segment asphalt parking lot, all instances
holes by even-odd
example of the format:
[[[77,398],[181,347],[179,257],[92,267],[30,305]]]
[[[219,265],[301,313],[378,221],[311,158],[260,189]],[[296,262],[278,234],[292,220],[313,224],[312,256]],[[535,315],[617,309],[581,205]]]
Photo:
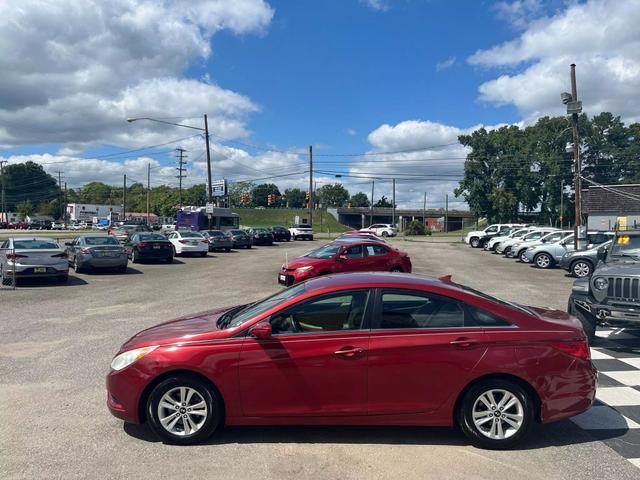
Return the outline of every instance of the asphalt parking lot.
[[[97,273],[71,274],[68,285],[36,282],[24,285],[13,291],[0,291],[0,366],[1,370],[0,401],[0,478],[196,478],[241,479],[251,477],[271,479],[296,478],[330,479],[341,478],[480,478],[613,479],[640,478],[640,471],[615,448],[617,441],[640,453],[640,447],[624,428],[600,429],[597,436],[570,420],[536,428],[521,448],[511,451],[489,451],[472,448],[461,434],[450,429],[403,427],[228,427],[204,445],[188,447],[162,445],[145,426],[124,425],[106,410],[104,380],[111,358],[125,340],[143,328],[192,312],[259,299],[277,290],[276,273],[286,256],[294,257],[323,242],[315,241],[212,254],[206,258],[178,257],[173,264],[131,264],[127,274]],[[415,273],[438,275],[452,274],[454,280],[510,300],[528,304],[565,309],[572,281],[563,270],[543,271],[467,247],[453,239],[433,239],[427,242],[394,242],[411,255]],[[630,355],[640,351],[640,345],[629,344]]]

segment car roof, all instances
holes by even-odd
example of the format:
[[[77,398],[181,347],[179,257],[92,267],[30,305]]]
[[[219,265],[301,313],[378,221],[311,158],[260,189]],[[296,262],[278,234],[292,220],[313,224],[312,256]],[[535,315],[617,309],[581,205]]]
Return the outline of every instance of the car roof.
[[[442,280],[438,278],[422,275],[392,272],[355,272],[351,273],[342,273],[335,275],[329,275],[314,278],[305,282],[307,291],[310,292],[330,288],[353,287],[364,284],[383,284],[392,287],[422,287],[435,286],[462,292],[460,288],[454,284]]]

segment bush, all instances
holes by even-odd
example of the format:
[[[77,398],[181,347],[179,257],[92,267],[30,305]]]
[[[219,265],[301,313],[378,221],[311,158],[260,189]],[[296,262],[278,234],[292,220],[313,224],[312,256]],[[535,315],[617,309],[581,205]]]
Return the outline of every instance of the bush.
[[[431,235],[430,229],[426,227],[422,222],[417,220],[412,220],[407,226],[405,230],[405,236],[409,236],[418,235],[422,236],[427,235]]]

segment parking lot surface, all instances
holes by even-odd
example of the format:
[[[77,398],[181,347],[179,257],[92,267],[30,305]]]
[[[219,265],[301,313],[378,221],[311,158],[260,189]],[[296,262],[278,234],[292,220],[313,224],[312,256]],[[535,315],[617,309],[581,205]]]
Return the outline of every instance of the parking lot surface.
[[[171,264],[131,264],[127,274],[105,273],[71,274],[68,285],[34,282],[12,291],[0,291],[0,383],[0,478],[196,478],[244,479],[322,478],[423,478],[615,479],[640,478],[640,468],[628,459],[640,459],[640,342],[636,331],[603,331],[594,352],[595,363],[603,373],[596,406],[578,418],[535,428],[528,440],[518,449],[510,451],[487,451],[471,447],[461,433],[445,428],[407,427],[237,427],[224,429],[203,446],[179,447],[161,444],[146,426],[125,425],[106,410],[104,380],[112,357],[124,341],[139,330],[175,317],[216,307],[255,301],[279,289],[275,276],[286,255],[290,259],[323,242],[296,242],[227,253],[210,254],[207,258],[179,257]],[[393,242],[411,255],[415,273],[440,276],[452,273],[454,281],[521,303],[565,309],[572,282],[563,270],[544,271],[474,249],[448,238],[409,242],[398,240]]]

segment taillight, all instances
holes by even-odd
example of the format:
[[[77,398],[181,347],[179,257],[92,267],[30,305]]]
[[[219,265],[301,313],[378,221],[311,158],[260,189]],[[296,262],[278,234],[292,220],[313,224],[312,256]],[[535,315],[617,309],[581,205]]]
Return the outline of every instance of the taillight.
[[[570,341],[568,342],[550,342],[549,345],[557,350],[568,355],[586,360],[591,360],[591,354],[590,349],[586,341]]]
[[[179,243],[186,244],[190,243],[188,242],[190,241],[186,240],[181,239],[180,241],[179,239]]]
[[[11,260],[15,260],[19,258],[27,258],[27,255],[16,254],[14,253],[12,254],[8,254],[6,255],[7,259]]]
[[[140,242],[136,245],[139,247],[148,247],[149,245],[149,243],[145,242]]]
[[[209,241],[205,239],[200,241],[202,242],[200,243],[209,243]]]
[[[53,258],[67,258],[68,256],[67,252],[63,252],[61,253],[52,255]],[[85,253],[84,251],[83,253]]]

